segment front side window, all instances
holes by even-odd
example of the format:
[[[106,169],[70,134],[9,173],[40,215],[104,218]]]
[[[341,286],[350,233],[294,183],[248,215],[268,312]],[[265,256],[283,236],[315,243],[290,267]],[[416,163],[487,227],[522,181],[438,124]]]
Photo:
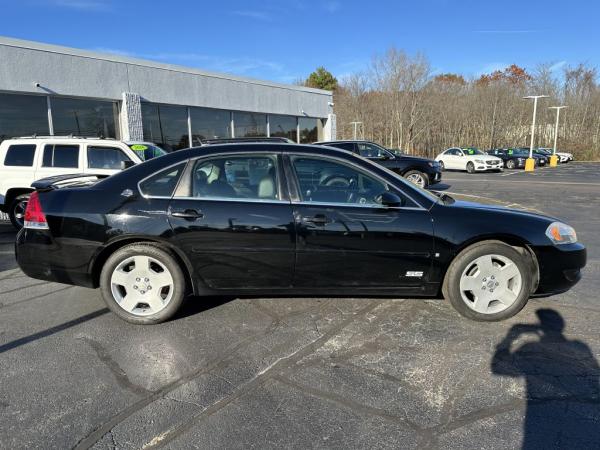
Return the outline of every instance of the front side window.
[[[279,199],[276,163],[275,156],[235,156],[206,159],[197,161],[192,171],[192,179],[190,184],[191,196],[199,198],[223,198],[234,199],[273,200]]]
[[[182,163],[159,172],[140,182],[139,187],[142,194],[146,196],[157,197],[171,197],[176,187],[180,177],[186,165],[186,161]]]
[[[88,146],[87,150],[88,168],[104,169],[121,170],[121,161],[130,161],[130,159],[121,149],[113,147],[95,146]]]
[[[46,144],[44,148],[42,167],[53,168],[79,168],[79,145],[50,144]]]
[[[8,149],[4,161],[4,166],[10,166],[31,167],[33,164],[36,148],[36,144],[24,144],[20,145],[11,145]]]
[[[378,204],[378,197],[388,189],[387,185],[375,178],[347,165],[327,159],[302,157],[298,156],[293,158],[292,162],[298,183],[300,199],[304,202],[363,204]]]

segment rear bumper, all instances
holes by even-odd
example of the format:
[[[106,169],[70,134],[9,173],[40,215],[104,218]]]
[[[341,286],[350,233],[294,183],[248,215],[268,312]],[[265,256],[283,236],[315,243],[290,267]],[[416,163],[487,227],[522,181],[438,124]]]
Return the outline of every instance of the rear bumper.
[[[585,247],[579,243],[560,246],[548,246],[533,248],[538,261],[540,276],[538,287],[534,295],[539,296],[551,295],[567,291],[572,287],[580,280],[582,275],[581,270],[585,267],[587,258],[587,252]]]
[[[93,280],[86,264],[76,265],[72,264],[75,258],[68,257],[62,247],[54,243],[47,232],[42,230],[22,229],[17,236],[15,244],[15,254],[17,263],[23,272],[30,277],[47,281],[95,288]]]

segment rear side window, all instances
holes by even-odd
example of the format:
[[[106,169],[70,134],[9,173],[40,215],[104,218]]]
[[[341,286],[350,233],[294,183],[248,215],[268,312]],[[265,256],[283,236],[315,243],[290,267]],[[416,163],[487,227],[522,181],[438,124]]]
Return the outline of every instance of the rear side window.
[[[43,162],[41,167],[71,168],[75,168],[79,167],[79,145],[49,144],[44,147]]]
[[[121,170],[121,161],[130,161],[130,159],[121,149],[113,147],[95,146],[88,146],[87,150],[88,168]]]
[[[35,144],[24,144],[22,145],[11,145],[8,149],[4,161],[4,166],[15,166],[28,167],[32,166],[35,154],[36,146]]]
[[[355,148],[354,143],[335,143],[333,144],[328,144],[330,145],[337,148],[344,149],[342,150],[354,151]]]
[[[176,187],[180,177],[186,165],[186,161],[182,163],[159,172],[140,182],[139,187],[142,194],[146,196],[159,197],[171,197]]]

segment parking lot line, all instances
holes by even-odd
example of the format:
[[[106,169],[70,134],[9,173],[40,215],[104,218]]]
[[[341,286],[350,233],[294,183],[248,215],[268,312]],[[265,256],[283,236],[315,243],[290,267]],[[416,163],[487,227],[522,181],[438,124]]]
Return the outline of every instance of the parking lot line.
[[[514,183],[537,184],[560,185],[572,185],[595,186],[600,186],[600,183],[588,182],[568,182],[546,181],[540,181],[531,179],[533,180],[508,180],[505,182]],[[473,182],[481,182],[484,180],[478,179],[458,179],[444,178],[444,182],[448,181],[461,182],[466,182],[464,181]],[[484,181],[490,181],[489,179]],[[502,181],[501,179],[496,181]]]

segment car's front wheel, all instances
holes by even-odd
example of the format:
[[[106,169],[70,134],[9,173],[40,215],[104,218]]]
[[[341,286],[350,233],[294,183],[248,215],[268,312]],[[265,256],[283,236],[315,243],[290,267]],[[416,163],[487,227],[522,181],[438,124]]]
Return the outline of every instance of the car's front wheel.
[[[103,297],[108,307],[121,318],[129,322],[137,324],[153,324],[165,321],[172,317],[178,310],[182,304],[186,294],[186,282],[182,269],[172,254],[167,251],[150,244],[137,243],[125,246],[118,250],[110,256],[104,265],[100,277],[100,286]]]
[[[468,162],[466,166],[466,170],[469,174],[474,173],[475,169],[475,167],[473,163],[472,162]]]
[[[427,187],[429,183],[429,179],[427,175],[421,171],[415,170],[411,170],[404,174],[405,179],[423,188]]]
[[[511,159],[506,162],[506,167],[509,169],[515,169],[516,165],[514,160]]]
[[[24,227],[25,213],[26,208],[29,200],[30,194],[24,194],[16,197],[11,204],[8,214],[11,222],[13,226],[19,230]]]
[[[527,302],[531,292],[531,281],[529,261],[519,252],[509,245],[499,241],[488,241],[472,245],[461,252],[450,265],[443,284],[443,295],[462,316],[479,321],[496,321],[506,319],[513,316],[521,310]]]

